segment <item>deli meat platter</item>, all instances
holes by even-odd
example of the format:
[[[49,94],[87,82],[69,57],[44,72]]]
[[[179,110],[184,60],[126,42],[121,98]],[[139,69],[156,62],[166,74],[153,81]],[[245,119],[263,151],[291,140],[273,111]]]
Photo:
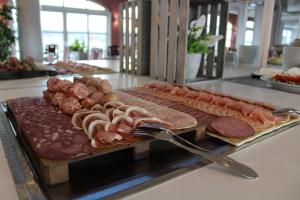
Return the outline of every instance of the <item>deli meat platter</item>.
[[[153,83],[144,86],[113,91],[108,81],[90,77],[74,78],[73,82],[62,80],[55,77],[48,80],[47,87],[42,97],[25,97],[6,101],[5,105],[7,117],[35,175],[36,180],[48,198],[102,198],[125,193],[141,185],[148,186],[158,181],[163,181],[190,170],[197,166],[208,163],[200,157],[193,155],[166,142],[134,135],[134,128],[144,124],[157,124],[170,129],[180,136],[204,148],[217,153],[226,154],[255,143],[281,129],[296,125],[300,118],[293,116],[274,116],[269,114],[275,107],[264,103],[251,101],[218,93],[174,85]],[[233,110],[238,106],[242,111]]]

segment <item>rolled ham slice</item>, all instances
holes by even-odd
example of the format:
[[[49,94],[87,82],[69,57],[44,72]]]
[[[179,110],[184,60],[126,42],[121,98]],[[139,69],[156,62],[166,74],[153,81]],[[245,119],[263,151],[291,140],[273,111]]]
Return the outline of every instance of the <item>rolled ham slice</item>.
[[[89,132],[88,131],[88,127],[91,122],[99,119],[100,120],[106,121],[110,121],[109,118],[107,118],[104,114],[100,113],[94,113],[87,115],[84,119],[82,123],[82,127],[85,133]]]

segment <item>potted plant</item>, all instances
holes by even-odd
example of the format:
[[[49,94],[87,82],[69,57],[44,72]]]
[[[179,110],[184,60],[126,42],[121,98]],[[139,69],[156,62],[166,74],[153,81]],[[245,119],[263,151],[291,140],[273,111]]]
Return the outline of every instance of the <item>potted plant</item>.
[[[15,42],[15,38],[13,30],[11,30],[10,26],[10,22],[13,20],[12,15],[12,11],[13,7],[4,4],[4,5],[0,3],[0,50],[0,61],[3,61],[7,59],[11,52],[11,45]]]
[[[186,72],[185,70],[186,78],[187,80],[191,80],[196,78],[200,66],[202,55],[204,54],[208,54],[210,51],[210,47],[213,47],[217,42],[223,38],[223,36],[219,35],[202,34],[206,22],[206,18],[203,14],[199,19],[195,20],[190,23],[190,28],[188,31],[187,51],[186,60],[186,68],[185,66]]]
[[[80,43],[78,39],[75,39],[71,46],[69,46],[69,59],[72,60],[78,60],[87,59],[84,57],[86,57],[84,52],[85,48],[85,46],[84,42]]]

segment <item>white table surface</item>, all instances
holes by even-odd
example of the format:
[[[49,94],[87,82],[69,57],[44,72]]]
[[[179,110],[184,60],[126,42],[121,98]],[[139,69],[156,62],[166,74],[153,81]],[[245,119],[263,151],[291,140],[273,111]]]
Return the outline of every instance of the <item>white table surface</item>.
[[[247,199],[251,200],[255,199],[286,200],[300,200],[300,152],[299,148],[300,140],[300,126],[297,126],[233,154],[230,156],[233,158],[248,165],[257,171],[260,176],[257,180],[250,180],[234,176],[224,172],[212,164],[177,177],[145,190],[126,197],[126,199],[232,199]],[[261,101],[283,107],[292,107],[300,109],[300,95],[293,94],[267,89],[259,88],[221,81],[209,81],[190,85],[194,86],[226,93],[237,96]],[[8,81],[0,81],[0,101],[13,98],[27,96],[41,96],[42,92],[46,87],[46,78],[36,78],[34,79],[28,79]],[[0,199],[14,199],[17,197],[15,188],[1,144],[0,145]],[[103,78],[109,79],[114,88],[120,88],[131,87],[143,84],[153,80],[146,77],[129,76],[121,74],[112,74],[108,75],[99,75]],[[68,79],[73,78],[69,75]]]

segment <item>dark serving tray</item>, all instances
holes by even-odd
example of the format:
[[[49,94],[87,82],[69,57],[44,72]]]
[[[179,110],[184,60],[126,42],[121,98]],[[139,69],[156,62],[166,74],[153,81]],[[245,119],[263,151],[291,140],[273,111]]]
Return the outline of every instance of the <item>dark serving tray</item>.
[[[47,186],[39,176],[35,166],[19,135],[17,129],[13,124],[8,115],[3,112],[4,109],[0,107],[0,114],[5,117],[0,120],[0,135],[14,179],[17,184],[18,188],[24,188],[19,190],[19,195],[28,195],[25,199],[102,199],[117,199],[145,189],[160,183],[209,164],[210,162],[204,159],[200,156],[194,155],[163,141],[151,141],[150,156],[141,160],[134,161],[132,152],[132,148],[125,149],[100,156],[74,162],[69,165],[70,181],[52,186]],[[217,154],[226,155],[239,150],[263,140],[291,127],[296,125],[295,124],[282,128],[239,147],[235,147],[217,139],[208,136],[196,143],[198,146],[209,149]],[[190,140],[192,136],[191,132],[181,136]],[[1,125],[8,128],[1,135]],[[14,167],[16,162],[22,163],[17,169]],[[20,180],[23,175],[27,179]],[[33,175],[28,177],[30,171]]]
[[[6,72],[0,72],[0,80],[5,80],[18,79],[31,78],[45,76],[53,76],[57,75],[57,72],[54,70],[41,70],[39,71],[29,71],[13,72],[14,71]]]

